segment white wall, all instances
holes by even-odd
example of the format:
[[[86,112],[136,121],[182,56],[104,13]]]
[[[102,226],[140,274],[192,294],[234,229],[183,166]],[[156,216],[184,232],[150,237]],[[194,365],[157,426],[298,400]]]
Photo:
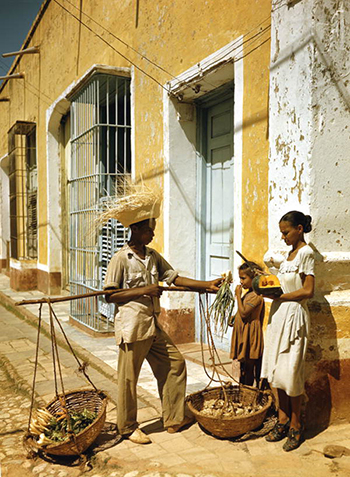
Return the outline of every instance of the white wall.
[[[314,241],[320,244],[322,251],[329,252],[347,253],[350,260],[350,190],[349,186],[350,172],[350,18],[350,1],[344,0],[331,2],[326,0],[314,1],[313,43],[315,50],[313,73],[312,108],[313,114],[313,145],[311,159],[313,166],[314,182],[315,186],[311,199],[311,207],[315,221]]]
[[[310,213],[310,199],[312,183],[312,167],[310,162],[312,147],[312,76],[313,46],[309,42],[311,18],[310,1],[304,0],[290,9],[283,7],[275,11],[272,16],[271,45],[270,101],[269,133],[270,145],[269,170],[269,246],[273,249],[283,248],[280,238],[278,223],[282,215],[290,210],[301,210],[305,213]]]
[[[350,263],[350,188],[346,186],[350,176],[350,55],[350,3],[346,1],[314,0],[301,0],[278,8],[272,15],[272,40],[270,86],[270,106],[269,227],[269,244],[271,249],[283,249],[278,226],[279,217],[294,208],[310,214],[313,219],[313,231],[306,237],[320,252],[319,260],[323,262],[322,273],[327,276],[322,282],[325,291],[350,289],[350,271],[344,277],[344,266]]]
[[[171,100],[165,92],[164,99],[164,152],[165,160],[164,167],[165,171],[164,184],[164,234],[165,256],[176,270],[183,276],[196,278],[196,228],[197,222],[196,209],[197,187],[196,170],[197,166],[196,151],[196,126],[195,109],[193,105],[188,106],[190,116],[184,122],[178,114],[181,107],[176,100]],[[163,306],[171,309],[194,308],[194,294],[177,293],[167,296],[162,302]]]
[[[10,225],[9,214],[10,216],[9,207],[9,178],[8,178],[6,165],[5,165],[7,157],[6,157],[1,160],[0,175],[0,259],[7,259],[7,243],[10,239]],[[1,167],[5,166],[5,170]]]

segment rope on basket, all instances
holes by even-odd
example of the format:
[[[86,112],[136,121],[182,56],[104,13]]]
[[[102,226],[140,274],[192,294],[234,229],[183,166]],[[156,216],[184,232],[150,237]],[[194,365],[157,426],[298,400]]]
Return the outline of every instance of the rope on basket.
[[[30,424],[32,416],[32,412],[34,405],[35,386],[36,380],[37,369],[38,359],[39,346],[40,338],[41,323],[42,321],[41,314],[42,304],[41,302],[39,309],[39,320],[37,333],[36,348],[35,358],[34,369],[33,378],[32,391],[31,404],[29,414],[28,428],[28,432],[29,432]]]
[[[221,368],[231,380],[238,384],[239,392],[244,388],[252,388],[241,383],[226,369],[220,357],[215,345],[210,314],[209,298],[207,293],[205,294],[205,303],[199,293],[199,303],[201,330],[200,337],[202,361],[203,368],[205,373],[209,379],[209,382],[199,393],[207,390],[212,382],[219,383],[223,393],[226,406],[231,407],[230,401],[228,397],[228,388],[232,383],[228,381],[226,382],[221,379],[218,368]],[[275,424],[276,420],[276,417],[274,413],[269,413],[260,429],[250,431],[234,439],[234,441],[239,442],[260,437],[267,434]],[[206,329],[209,359],[212,363],[212,375],[210,376],[205,363],[203,343],[204,344],[205,331]],[[218,379],[213,378],[216,375]],[[191,399],[189,395],[187,399]]]
[[[67,420],[67,431],[69,435],[73,436],[74,441],[76,442],[75,434],[73,433],[71,421],[67,406],[66,397],[63,380],[61,364],[60,362],[58,349],[56,337],[56,333],[53,316],[54,316],[52,305],[48,297],[47,302],[49,307],[50,327],[51,334],[52,356],[53,362],[54,378],[56,397],[60,402],[63,411]],[[57,383],[56,360],[58,369],[62,393],[62,396],[59,396]]]
[[[218,367],[220,367],[227,375],[231,379],[240,386],[242,386],[232,374],[227,370],[222,362],[218,352],[215,345],[210,319],[209,302],[208,295],[206,292],[205,299],[205,307],[203,301],[201,295],[199,295],[199,302],[201,325],[201,342],[202,362],[204,370],[210,381],[204,389],[204,390],[208,388],[212,382],[220,383],[222,387],[229,384],[229,382],[225,382],[221,379],[219,374]],[[207,332],[208,344],[209,358],[212,363],[213,375],[209,376],[205,365],[204,356],[203,342],[204,334],[204,325]],[[218,379],[214,379],[215,373]]]
[[[79,367],[78,368],[79,372],[82,372],[87,380],[95,390],[97,392],[99,391],[91,380],[86,371],[86,363],[80,361],[73,349],[63,328],[62,325],[59,320],[55,313],[51,303],[50,301],[49,306],[51,311],[62,333],[69,348],[77,363]]]
[[[56,336],[55,321],[56,321],[74,358],[78,364],[78,370],[83,373],[88,382],[90,383],[96,392],[98,392],[98,390],[86,372],[86,363],[81,362],[74,351],[62,326],[52,306],[50,298],[44,298],[49,307],[49,320],[51,343],[51,349],[53,365],[54,383],[56,397],[59,401],[62,409],[65,414],[67,421],[68,434],[72,436],[76,445],[76,437],[72,429],[70,416],[68,410],[66,399],[66,395],[63,380],[62,370],[59,355]],[[27,433],[30,434],[30,426],[34,405],[35,388],[38,364],[39,360],[39,353],[40,335],[42,323],[42,311],[43,301],[41,301],[39,308],[39,317],[36,344],[35,358],[33,379],[31,404],[30,407]],[[57,373],[59,376],[60,385],[62,392],[62,396],[59,395],[58,384],[58,378]]]

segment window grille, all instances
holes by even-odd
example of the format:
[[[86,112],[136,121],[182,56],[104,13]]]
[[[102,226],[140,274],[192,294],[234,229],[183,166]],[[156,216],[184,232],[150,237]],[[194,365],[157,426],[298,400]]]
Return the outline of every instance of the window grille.
[[[36,131],[34,130],[26,136],[27,145],[26,149],[27,153],[26,155],[27,159],[26,163],[27,187],[27,254],[29,258],[37,258],[37,175],[36,152]]]
[[[121,224],[111,220],[101,229],[96,224],[96,219],[104,209],[107,198],[117,192],[131,172],[131,130],[130,107],[130,79],[110,75],[96,74],[72,100],[71,111],[71,175],[69,183],[70,207],[70,286],[71,294],[80,294],[102,289],[108,263],[115,251],[125,243],[128,233]],[[98,332],[112,331],[114,310],[100,297],[71,302],[71,317]]]
[[[35,124],[30,122],[18,122],[10,129],[8,137],[9,161],[10,205],[10,225],[11,257],[17,259],[37,259],[37,171],[36,148],[36,131]]]

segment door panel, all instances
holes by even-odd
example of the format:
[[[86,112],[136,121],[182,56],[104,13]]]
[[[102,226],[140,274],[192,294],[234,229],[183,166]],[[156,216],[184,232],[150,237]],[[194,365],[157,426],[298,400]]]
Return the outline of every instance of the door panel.
[[[223,272],[232,268],[233,248],[233,210],[234,206],[233,173],[233,100],[230,99],[206,109],[206,172],[203,186],[206,190],[205,235],[205,274],[207,279],[220,277]],[[216,336],[215,341],[218,348],[229,350],[229,336]]]

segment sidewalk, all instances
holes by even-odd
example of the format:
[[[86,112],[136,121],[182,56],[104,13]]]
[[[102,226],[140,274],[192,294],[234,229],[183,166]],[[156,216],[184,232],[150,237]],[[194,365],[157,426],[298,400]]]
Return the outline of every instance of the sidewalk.
[[[116,370],[117,366],[118,352],[114,337],[94,337],[69,324],[69,302],[61,302],[53,305],[56,314],[66,334],[74,349],[84,358],[89,360],[93,366],[98,368],[116,384],[117,380]],[[18,292],[11,289],[9,283],[9,279],[5,274],[0,274],[0,303],[6,304],[9,310],[19,314],[31,323],[38,323],[39,304],[15,307],[15,303],[23,300],[43,298],[44,294],[38,291]],[[203,389],[209,382],[201,364],[201,349],[198,343],[178,345],[178,347],[185,357],[187,362],[188,377],[187,382],[187,394]],[[139,378],[138,395],[147,398],[155,407],[160,409],[157,386],[150,367],[145,361]],[[42,310],[42,318],[47,330],[49,321],[49,307],[44,303]],[[220,352],[220,358],[223,363],[229,363],[228,353]],[[116,389],[115,384],[111,390],[111,399],[114,399]],[[231,370],[231,364],[227,369]],[[237,379],[238,374],[234,375]]]
[[[92,477],[108,475],[131,477],[144,476],[168,477],[174,475],[204,477],[215,476],[250,477],[263,475],[288,477],[316,475],[320,477],[332,475],[343,477],[350,475],[350,457],[345,456],[331,460],[324,457],[322,451],[326,444],[337,444],[350,448],[350,424],[344,424],[330,427],[316,436],[310,436],[300,448],[290,453],[282,452],[282,443],[267,443],[263,438],[241,442],[217,439],[207,434],[196,424],[180,433],[169,434],[163,430],[160,420],[160,402],[157,394],[156,383],[147,364],[143,369],[138,386],[139,406],[138,418],[142,428],[150,435],[153,443],[146,446],[135,445],[126,439],[113,447],[99,452],[96,457],[101,466],[97,472],[88,473]],[[0,307],[0,361],[7,371],[28,394],[32,385],[36,337],[36,330],[33,324],[37,321],[38,305],[14,308],[14,302],[35,297],[39,298],[43,295],[38,292],[15,292],[9,288],[9,282],[6,276],[0,275],[0,303],[5,307]],[[81,359],[89,361],[88,373],[95,385],[108,393],[111,399],[108,407],[107,421],[115,423],[116,411],[114,402],[117,385],[116,363],[117,351],[113,338],[93,338],[68,324],[68,305],[55,303],[55,310],[74,349]],[[36,389],[37,399],[46,402],[53,397],[54,391],[50,343],[49,337],[42,334],[40,341],[39,366]],[[209,382],[201,366],[187,358],[198,360],[198,345],[182,345],[188,365],[188,394],[201,389]],[[85,386],[85,381],[76,370],[76,362],[69,352],[60,345],[60,351],[65,387],[70,390]],[[2,441],[0,445],[0,460],[9,463],[11,451]],[[35,476],[38,462],[31,469]],[[43,476],[54,473],[45,471]],[[24,475],[19,468],[18,475]]]

